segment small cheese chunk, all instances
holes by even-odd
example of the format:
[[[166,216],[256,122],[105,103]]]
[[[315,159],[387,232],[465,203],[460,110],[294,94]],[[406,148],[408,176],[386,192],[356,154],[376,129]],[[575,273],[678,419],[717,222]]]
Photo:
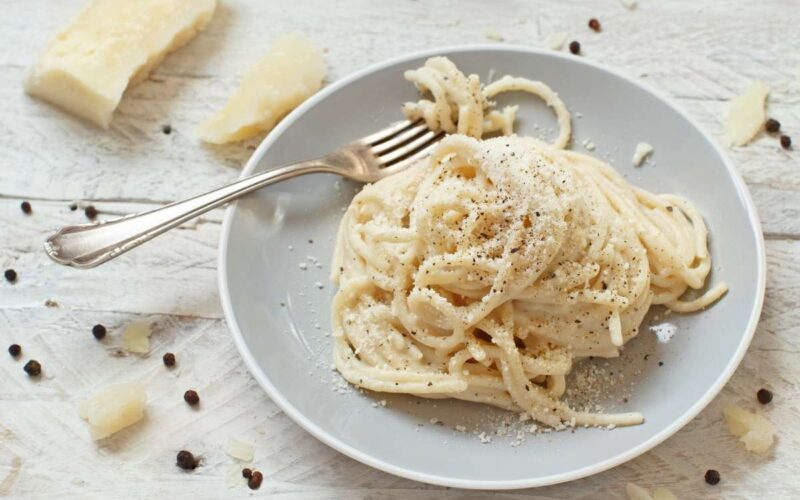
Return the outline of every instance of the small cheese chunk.
[[[142,419],[147,398],[144,385],[139,382],[131,382],[108,387],[89,399],[80,403],[78,407],[79,415],[89,422],[91,437],[96,440],[102,439],[122,429],[132,425]]]
[[[653,491],[653,500],[678,500],[676,496],[668,489],[661,487],[663,488],[658,488]]]
[[[654,150],[653,146],[645,142],[641,142],[637,144],[634,154],[632,158],[632,162],[634,166],[640,166],[646,157],[650,155]]]
[[[259,133],[271,130],[279,120],[309,97],[319,90],[326,72],[326,67],[319,51],[306,39],[296,34],[291,34],[280,38],[274,43],[266,55],[252,67],[245,75],[240,86],[221,111],[200,125],[198,129],[198,136],[205,142],[220,144],[246,139]]]
[[[556,32],[549,35],[546,40],[546,46],[552,50],[560,50],[566,41],[567,35],[565,32]]]
[[[774,441],[775,429],[771,422],[762,416],[734,406],[728,406],[723,412],[731,433],[739,438],[744,443],[747,450],[756,453],[762,454],[768,451],[771,447]]]
[[[729,110],[724,127],[724,140],[726,146],[742,146],[748,143],[761,129],[766,119],[765,103],[770,89],[762,82],[756,80],[744,94],[733,99],[730,104]]]
[[[633,483],[627,483],[626,488],[626,493],[629,499],[630,500],[653,500],[653,499],[649,492],[645,489]]]
[[[624,6],[628,9],[631,10],[636,8],[637,4],[637,0],[620,0],[623,5]]]
[[[214,12],[216,0],[95,0],[70,23],[50,44],[31,71],[25,83],[25,89],[29,94],[43,99],[104,128],[108,126],[112,115],[128,85],[145,79],[167,54],[183,46],[208,24]]]
[[[145,322],[133,322],[126,327],[124,331],[122,340],[124,348],[130,352],[140,354],[145,354],[149,352],[150,348],[149,338],[152,334],[152,330],[150,324]]]
[[[252,461],[254,452],[252,446],[235,438],[230,438],[225,451],[231,457],[241,461],[248,462]]]

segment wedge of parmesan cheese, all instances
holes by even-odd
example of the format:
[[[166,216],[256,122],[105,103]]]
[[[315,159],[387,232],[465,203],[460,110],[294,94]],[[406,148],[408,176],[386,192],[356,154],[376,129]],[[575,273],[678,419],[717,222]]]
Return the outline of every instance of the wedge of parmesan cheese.
[[[724,126],[724,140],[726,146],[742,146],[748,143],[759,131],[763,126],[766,119],[765,103],[770,89],[762,82],[756,80],[744,94],[735,98],[731,101],[727,117]]]
[[[108,387],[89,399],[80,403],[78,407],[79,415],[89,423],[91,436],[95,440],[102,439],[136,423],[143,418],[147,396],[144,385],[139,382],[131,382]]]
[[[291,34],[278,39],[263,58],[254,65],[245,75],[239,88],[233,95],[222,110],[199,126],[198,135],[205,142],[219,144],[246,139],[259,133],[271,130],[282,117],[320,89],[326,70],[324,62],[319,51],[306,39],[296,34]]]
[[[728,406],[723,412],[730,431],[734,435],[738,437],[744,443],[747,450],[753,452],[761,454],[766,453],[771,447],[774,441],[775,429],[771,422],[762,416],[734,406]]]
[[[653,146],[645,142],[641,142],[637,144],[634,154],[632,158],[632,162],[634,166],[640,166],[646,157],[650,155],[654,150]]]
[[[145,322],[133,322],[125,328],[122,339],[123,347],[129,352],[140,354],[145,354],[149,352],[150,348],[149,338],[152,334],[152,330],[150,324]]]
[[[167,54],[183,46],[210,22],[217,0],[95,0],[81,13],[52,41],[31,71],[25,83],[26,93],[43,99],[102,127],[107,127],[124,91],[129,85],[145,79]]]

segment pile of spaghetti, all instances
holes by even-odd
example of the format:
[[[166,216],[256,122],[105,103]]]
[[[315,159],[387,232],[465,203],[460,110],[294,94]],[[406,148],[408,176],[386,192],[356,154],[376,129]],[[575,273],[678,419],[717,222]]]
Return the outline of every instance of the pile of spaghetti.
[[[718,299],[727,289],[723,282],[691,301],[680,300],[686,289],[703,289],[710,267],[705,224],[695,208],[680,196],[653,194],[628,184],[613,168],[596,158],[562,149],[570,142],[569,114],[558,96],[543,83],[507,76],[483,88],[475,75],[465,76],[447,58],[434,58],[405,77],[433,97],[403,106],[410,119],[424,119],[431,128],[450,132],[433,154],[408,170],[365,187],[351,203],[340,225],[333,274],[339,285],[332,312],[336,367],[349,382],[369,390],[475,401],[526,413],[545,425],[631,425],[644,421],[640,413],[605,414],[576,411],[560,400],[573,363],[583,357],[617,357],[620,346],[635,336],[650,305],[659,303],[676,312],[697,311]],[[492,110],[492,96],[505,91],[526,91],[540,96],[556,111],[561,131],[554,145],[511,135],[481,140],[489,132],[511,133],[516,109]]]

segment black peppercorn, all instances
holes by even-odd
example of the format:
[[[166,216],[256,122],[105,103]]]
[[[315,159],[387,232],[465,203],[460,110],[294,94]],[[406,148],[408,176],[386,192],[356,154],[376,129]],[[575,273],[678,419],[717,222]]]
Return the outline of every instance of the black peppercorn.
[[[711,485],[715,485],[719,483],[721,478],[718,470],[710,469],[706,471],[704,478],[706,482]]]
[[[92,220],[96,218],[98,214],[98,213],[97,209],[92,205],[88,205],[84,210],[85,215],[88,219]]]
[[[23,367],[24,371],[30,376],[35,377],[40,375],[42,370],[41,366],[39,362],[35,360],[29,360]]]
[[[780,138],[780,142],[781,146],[785,149],[789,149],[791,146],[792,142],[791,138],[787,135],[782,135]]]
[[[257,471],[253,471],[248,481],[248,487],[253,490],[259,489],[263,480],[263,476],[261,472]]]
[[[589,20],[588,25],[593,31],[598,32],[601,30],[601,26],[599,22],[596,18],[593,18]]]
[[[167,125],[162,126],[162,132],[167,135],[171,134],[172,130],[172,129],[171,125],[167,124]]]
[[[6,269],[4,273],[4,277],[8,282],[12,283],[16,282],[18,276],[17,275],[16,271],[13,269]]]
[[[194,406],[198,404],[200,400],[198,395],[196,391],[192,390],[187,390],[184,395],[184,399],[189,405]]]
[[[170,367],[174,366],[176,362],[176,359],[174,354],[169,352],[164,354],[162,359],[165,366]]]
[[[772,401],[773,397],[773,392],[763,388],[757,391],[757,400],[762,404],[768,404]]]
[[[198,464],[196,459],[192,453],[186,450],[182,450],[178,452],[176,462],[177,466],[185,470],[194,470]]]
[[[776,120],[771,118],[766,121],[765,126],[766,131],[772,133],[779,131],[780,129],[781,123]]]
[[[569,49],[572,54],[577,55],[580,53],[580,43],[576,41],[572,41],[569,45]]]
[[[27,201],[23,201],[20,206],[22,211],[29,216],[32,212],[32,208],[31,204]]]
[[[242,476],[245,478],[250,478],[252,474],[252,470],[248,468],[244,468],[243,470],[242,468]]]
[[[13,357],[18,357],[21,353],[21,346],[17,344],[11,344],[8,349],[9,354]]]
[[[107,332],[106,327],[101,324],[96,324],[92,329],[92,333],[94,337],[98,340],[100,340],[104,338]]]

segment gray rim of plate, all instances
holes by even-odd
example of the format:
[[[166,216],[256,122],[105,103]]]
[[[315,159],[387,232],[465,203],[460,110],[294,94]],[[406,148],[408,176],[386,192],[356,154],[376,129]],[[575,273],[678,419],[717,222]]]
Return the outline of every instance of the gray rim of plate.
[[[766,260],[763,233],[752,198],[742,178],[720,146],[696,121],[668,98],[644,83],[630,78],[622,73],[592,61],[558,52],[521,46],[489,44],[475,44],[444,47],[407,54],[378,63],[351,74],[322,89],[289,114],[266,136],[243,168],[240,178],[251,175],[268,148],[296,119],[331,93],[367,75],[396,64],[419,58],[457,52],[506,51],[558,57],[579,64],[587,65],[626,80],[663,101],[688,122],[712,145],[724,164],[746,206],[757,242],[758,262],[757,297],[743,337],[735,353],[717,380],[694,405],[677,420],[649,439],[630,449],[611,458],[583,468],[565,473],[520,480],[488,481],[461,480],[415,472],[372,457],[329,435],[306,417],[286,400],[264,374],[247,347],[234,315],[229,292],[226,263],[231,226],[237,203],[233,203],[227,208],[221,231],[218,258],[218,273],[220,296],[224,314],[235,343],[248,369],[268,395],[294,422],[325,444],[358,461],[385,472],[417,481],[444,486],[473,489],[517,489],[550,485],[583,478],[609,469],[635,458],[658,445],[683,427],[702,411],[723,388],[738,366],[747,350],[757,326],[765,296]]]

